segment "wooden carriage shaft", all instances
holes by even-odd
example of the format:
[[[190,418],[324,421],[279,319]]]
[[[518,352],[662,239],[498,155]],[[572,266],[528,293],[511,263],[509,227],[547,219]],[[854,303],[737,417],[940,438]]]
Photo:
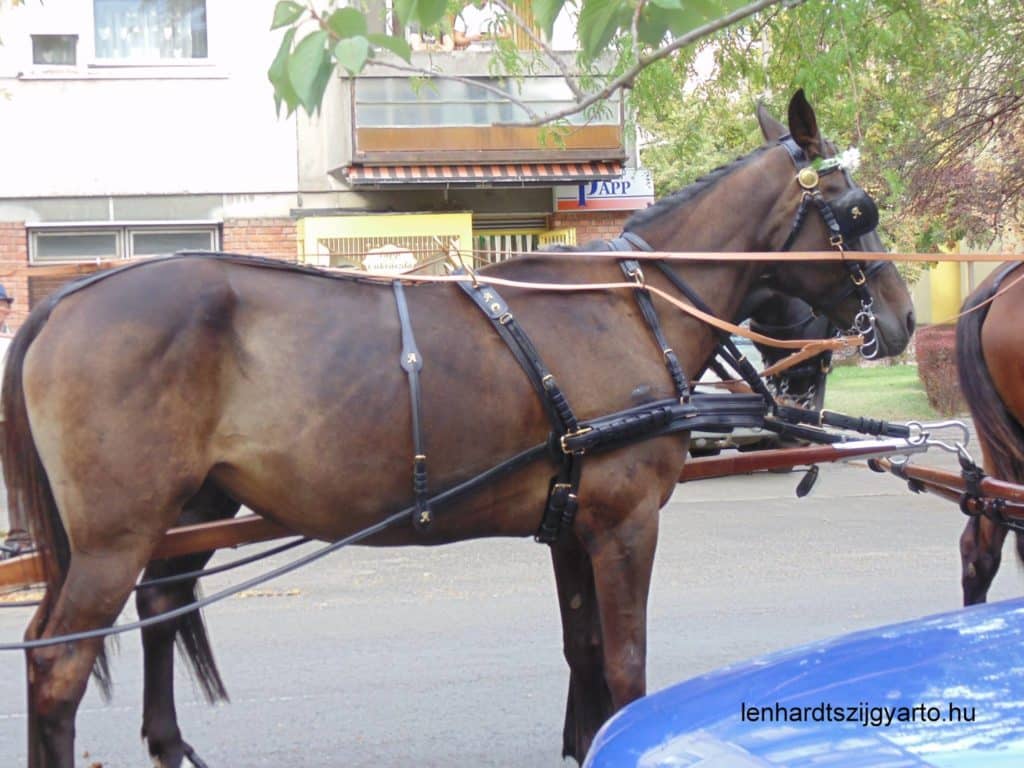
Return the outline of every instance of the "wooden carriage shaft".
[[[248,515],[230,520],[179,527],[169,530],[155,551],[153,559],[164,559],[183,555],[275,539],[298,534],[287,528],[257,515]],[[0,561],[0,588],[22,587],[43,582],[42,558],[39,553],[31,553]]]
[[[911,446],[901,440],[879,441],[865,440],[841,443],[793,448],[764,450],[730,455],[702,457],[688,459],[680,475],[679,482],[723,477],[776,469],[783,469],[822,463],[831,463],[858,458],[862,459],[912,453],[924,452],[925,447]]]
[[[895,468],[888,459],[879,459],[879,465],[899,478],[918,481],[926,491],[958,503],[966,490],[965,481],[960,474],[928,467],[909,465]],[[1003,513],[1009,518],[1024,520],[1024,486],[1010,483],[986,476],[978,486],[984,498],[1003,500],[1006,504]],[[979,511],[977,504],[968,499],[967,508]]]

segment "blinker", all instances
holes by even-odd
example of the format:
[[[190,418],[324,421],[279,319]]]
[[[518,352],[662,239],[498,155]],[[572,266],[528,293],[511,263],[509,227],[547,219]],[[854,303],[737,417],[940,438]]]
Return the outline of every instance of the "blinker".
[[[860,237],[877,228],[879,219],[879,214],[877,206],[870,196],[862,189],[856,188],[849,190],[830,203],[843,236],[848,240]]]

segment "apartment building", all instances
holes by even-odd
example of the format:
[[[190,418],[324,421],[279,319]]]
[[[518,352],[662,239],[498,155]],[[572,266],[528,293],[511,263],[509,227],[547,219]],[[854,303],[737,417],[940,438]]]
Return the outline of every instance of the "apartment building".
[[[468,83],[442,80],[432,87],[416,87],[404,74],[378,67],[355,80],[333,78],[317,118],[277,116],[266,72],[281,37],[269,28],[275,1],[181,0],[46,0],[0,10],[0,252],[5,288],[16,298],[10,324],[16,328],[32,303],[54,288],[53,264],[81,264],[83,272],[99,262],[192,249],[222,249],[330,265],[406,267],[454,249],[493,261],[551,242],[572,242],[615,235],[630,211],[651,202],[650,178],[629,168],[630,149],[622,107],[615,101],[587,120],[577,117],[561,131],[523,126],[516,104]],[[565,106],[570,91],[556,74],[542,72],[514,81],[492,75],[487,50],[425,50],[414,53],[414,63],[515,90],[519,99],[543,115]]]

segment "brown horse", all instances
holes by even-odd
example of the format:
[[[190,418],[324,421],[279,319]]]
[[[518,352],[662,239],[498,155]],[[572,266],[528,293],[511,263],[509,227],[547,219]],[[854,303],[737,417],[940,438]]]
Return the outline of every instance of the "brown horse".
[[[329,278],[302,267],[230,256],[190,255],[131,266],[63,292],[37,307],[12,344],[4,379],[4,468],[12,506],[24,512],[47,559],[47,593],[25,636],[45,638],[112,625],[164,532],[179,519],[202,520],[233,515],[239,503],[308,537],[334,541],[410,504],[411,420],[406,376],[400,368],[401,334],[392,287],[353,278]],[[646,608],[660,509],[675,488],[689,437],[675,433],[586,457],[575,523],[551,546],[570,672],[563,754],[582,759],[597,729],[614,711],[645,693]],[[458,287],[407,284],[408,307],[422,359],[423,428],[432,490],[450,487],[549,437],[551,428],[540,400],[500,337]],[[659,250],[735,251],[827,249],[829,230],[814,211],[793,228],[805,192],[798,183],[793,151],[806,163],[825,152],[813,110],[799,91],[790,103],[788,128],[759,111],[767,144],[632,218],[626,228]],[[595,291],[570,295],[521,288],[500,290],[582,420],[677,394],[631,292]],[[714,262],[673,263],[669,270],[690,285],[720,317],[733,318],[755,285],[766,283],[825,308],[839,327],[848,327],[863,307],[841,262],[756,262],[725,256]],[[373,536],[373,545],[436,544],[484,536],[529,536],[536,531],[554,471],[548,459],[539,459],[442,508],[425,531],[408,524]],[[73,766],[74,716],[92,668],[103,660],[101,639],[56,644],[28,650],[30,767]],[[146,656],[144,733],[157,764],[177,767],[189,750],[178,729],[173,703],[171,644],[180,631],[211,697],[223,692],[198,618],[143,633]],[[616,261],[550,254],[506,262],[480,275],[550,283],[622,281]],[[867,269],[882,355],[900,352],[912,333],[914,312],[905,286],[891,265]],[[717,343],[706,325],[662,306],[662,328],[689,377],[701,369]],[[175,590],[143,590],[138,600],[142,616],[195,600],[190,584]],[[836,205],[850,191],[848,176],[835,173],[820,176],[820,198]],[[149,565],[149,575],[186,571],[206,558]],[[649,268],[648,284],[675,293],[667,276]]]
[[[1002,265],[965,300],[963,310],[968,312],[957,323],[957,362],[960,385],[974,422],[982,452],[985,472],[1007,482],[1024,483],[1024,343],[1020,334],[1024,324],[1024,265],[1015,262]],[[986,517],[971,517],[961,537],[962,581],[964,605],[986,602],[988,590],[1000,565],[1002,547],[1008,531],[1006,527]],[[1024,535],[1018,533],[1016,538],[1017,554],[1024,560]]]

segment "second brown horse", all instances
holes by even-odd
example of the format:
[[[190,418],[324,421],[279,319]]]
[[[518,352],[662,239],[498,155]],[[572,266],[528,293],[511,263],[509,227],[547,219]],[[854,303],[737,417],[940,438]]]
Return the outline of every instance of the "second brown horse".
[[[963,303],[964,314],[957,323],[957,363],[961,389],[971,413],[982,452],[985,471],[998,479],[1024,484],[1024,336],[1024,264],[1006,263],[992,273]],[[965,605],[985,602],[988,590],[999,568],[1002,549],[1008,528],[986,517],[971,517],[961,538],[963,600]],[[1016,540],[1018,555],[1024,560],[1024,535],[1018,533]]]

